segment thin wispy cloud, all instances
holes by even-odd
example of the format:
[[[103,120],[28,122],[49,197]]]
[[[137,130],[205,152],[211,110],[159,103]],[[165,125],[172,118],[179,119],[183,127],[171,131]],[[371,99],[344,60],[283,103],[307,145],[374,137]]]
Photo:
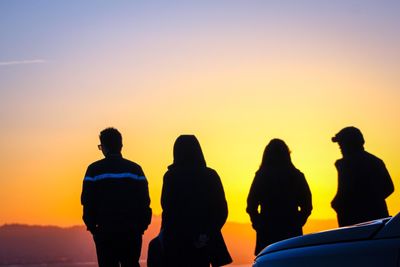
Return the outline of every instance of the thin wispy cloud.
[[[6,61],[0,61],[0,66],[8,66],[19,65],[36,64],[41,64],[46,63],[46,60],[40,59],[35,59],[31,60],[24,60]]]

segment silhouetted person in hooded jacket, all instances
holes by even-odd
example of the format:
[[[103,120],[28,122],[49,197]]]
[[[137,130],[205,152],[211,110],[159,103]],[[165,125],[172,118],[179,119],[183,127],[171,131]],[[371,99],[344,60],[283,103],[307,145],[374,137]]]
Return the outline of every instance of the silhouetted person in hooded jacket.
[[[164,176],[161,200],[162,208],[162,229],[166,260],[166,266],[185,266],[210,266],[221,266],[232,262],[221,233],[221,229],[227,218],[228,210],[222,183],[216,171],[207,167],[199,142],[194,135],[181,135],[175,141],[173,153],[174,159]]]
[[[312,211],[312,199],[310,190],[304,175],[292,164],[289,149],[285,143],[279,139],[274,139],[269,142],[265,149],[261,165],[256,174],[251,186],[247,201],[247,212],[250,216],[252,226],[256,232],[256,241],[255,256],[268,245],[281,240],[297,236],[302,235],[302,228]]]
[[[364,150],[364,139],[360,130],[354,127],[346,127],[337,133],[331,140],[338,143],[344,158],[337,160],[335,164],[338,172],[338,191],[331,204],[333,208],[337,213],[338,221],[339,226],[346,226],[389,216],[385,200],[394,190],[394,187],[390,176],[382,160]]]
[[[105,158],[91,164],[87,169],[83,183],[81,202],[83,206],[83,219],[88,230],[92,233],[95,243],[99,267],[139,267],[139,260],[142,242],[142,235],[150,223],[152,212],[150,208],[150,201],[147,181],[142,169],[138,164],[123,158],[121,154],[122,144],[122,136],[116,128],[106,128],[100,134],[100,143],[99,148],[103,153]]]

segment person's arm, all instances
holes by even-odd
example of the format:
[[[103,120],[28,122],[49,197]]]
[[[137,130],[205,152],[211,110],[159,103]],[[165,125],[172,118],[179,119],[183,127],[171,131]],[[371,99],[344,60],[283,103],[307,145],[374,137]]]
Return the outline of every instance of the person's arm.
[[[81,197],[81,203],[83,207],[83,220],[87,228],[87,230],[94,234],[96,230],[97,225],[96,218],[96,201],[95,182],[92,175],[90,165],[86,172],[83,183]]]
[[[385,199],[389,196],[394,192],[394,186],[390,175],[383,161],[381,161],[380,164],[378,175],[377,183],[376,187],[373,188],[377,188],[380,192],[379,192],[381,199]]]
[[[162,217],[162,222],[161,229],[163,229],[168,226],[170,217],[169,218],[170,212],[171,204],[170,206],[171,201],[170,196],[171,196],[170,191],[169,179],[168,176],[169,176],[168,172],[164,175],[163,180],[161,196]]]
[[[342,164],[340,160],[338,160],[337,162],[336,160],[335,166],[337,170],[338,176],[338,181],[337,192],[334,198],[331,203],[331,207],[337,212],[341,210],[343,205],[342,202],[343,202],[342,198],[343,199],[342,195],[343,193],[343,187],[342,183],[343,179],[343,175]]]
[[[300,178],[300,184],[299,188],[300,192],[299,204],[300,210],[299,212],[301,225],[303,226],[306,222],[311,213],[313,207],[312,206],[312,195],[308,184],[303,173],[301,173]]]
[[[214,184],[213,189],[212,195],[214,195],[214,199],[211,200],[211,208],[213,212],[212,217],[214,218],[215,222],[215,227],[214,231],[218,231],[222,228],[226,221],[228,214],[228,208],[223,186],[220,178],[216,171],[213,170],[212,173],[213,178],[212,179]]]
[[[259,178],[257,174],[256,175],[253,181],[247,198],[247,205],[246,212],[249,214],[253,229],[257,230],[259,226],[259,219],[260,215],[258,209],[260,202],[259,194],[260,190]]]
[[[138,186],[137,190],[134,191],[136,192],[132,192],[132,195],[136,195],[134,200],[137,202],[138,208],[138,216],[141,230],[144,231],[149,227],[147,226],[151,223],[152,215],[152,211],[150,207],[151,200],[150,199],[148,187],[148,182],[142,169],[140,168],[139,167],[138,174],[138,175],[140,179],[138,182]]]

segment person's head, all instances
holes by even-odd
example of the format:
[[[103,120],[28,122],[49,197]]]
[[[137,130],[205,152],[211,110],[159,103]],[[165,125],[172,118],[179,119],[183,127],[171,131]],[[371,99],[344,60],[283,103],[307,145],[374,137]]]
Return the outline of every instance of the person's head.
[[[334,142],[338,143],[342,153],[344,156],[347,155],[364,150],[364,144],[365,142],[363,136],[361,132],[358,128],[351,126],[350,127],[346,127],[341,130],[333,137],[332,138],[332,142]]]
[[[192,167],[205,167],[206,165],[205,159],[201,148],[198,139],[193,135],[181,135],[176,139],[173,150],[173,154],[174,158],[173,165],[177,166]]]
[[[100,136],[99,136],[101,144],[99,147],[102,151],[104,155],[113,154],[118,154],[121,152],[122,146],[122,135],[117,129],[110,127],[101,131]]]
[[[283,140],[274,138],[270,141],[264,150],[262,162],[260,167],[262,168],[273,165],[280,165],[278,166],[287,165],[292,165],[289,148]]]

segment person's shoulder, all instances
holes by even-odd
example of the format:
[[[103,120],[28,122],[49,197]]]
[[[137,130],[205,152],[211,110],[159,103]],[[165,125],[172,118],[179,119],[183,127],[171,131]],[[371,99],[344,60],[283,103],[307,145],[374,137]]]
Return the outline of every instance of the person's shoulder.
[[[207,180],[212,184],[218,183],[222,183],[221,177],[219,175],[216,170],[212,169],[213,168],[206,167],[205,170],[206,175],[203,176],[208,178],[205,179]]]
[[[305,177],[304,173],[297,168],[295,167],[293,167],[293,173],[297,175],[299,177]]]
[[[95,169],[104,164],[105,164],[105,158],[95,161],[88,165],[88,169]]]
[[[385,164],[383,160],[376,156],[366,151],[364,153],[365,156],[364,156],[369,163],[370,165],[381,166],[385,166]]]
[[[124,158],[120,159],[126,164],[131,166],[135,168],[141,169],[141,166],[137,163],[131,160]]]
[[[383,160],[382,160],[378,157],[366,151],[364,151],[364,156],[370,160],[381,162],[383,162]]]
[[[290,176],[296,181],[300,183],[302,183],[306,182],[306,179],[304,173],[294,166],[293,166],[291,170],[291,174]]]
[[[176,176],[176,171],[172,168],[171,167],[170,165],[166,171],[163,176],[163,180],[166,181],[166,180],[168,181],[172,179],[172,176],[173,178],[175,174]]]
[[[105,164],[105,160],[104,158],[96,161],[95,161],[88,165],[85,175],[85,177],[93,177],[101,172],[102,169]]]
[[[208,167],[206,167],[205,170],[206,173],[213,176],[219,176],[217,172],[217,171],[212,168]]]
[[[255,173],[255,178],[264,177],[269,175],[266,174],[268,174],[266,170],[264,169],[266,168],[259,168]]]
[[[126,165],[128,170],[142,179],[139,179],[147,182],[147,179],[143,170],[141,166],[137,163],[127,159],[123,159]]]
[[[344,161],[344,159],[342,158],[335,161],[335,166],[338,167],[342,166]]]

